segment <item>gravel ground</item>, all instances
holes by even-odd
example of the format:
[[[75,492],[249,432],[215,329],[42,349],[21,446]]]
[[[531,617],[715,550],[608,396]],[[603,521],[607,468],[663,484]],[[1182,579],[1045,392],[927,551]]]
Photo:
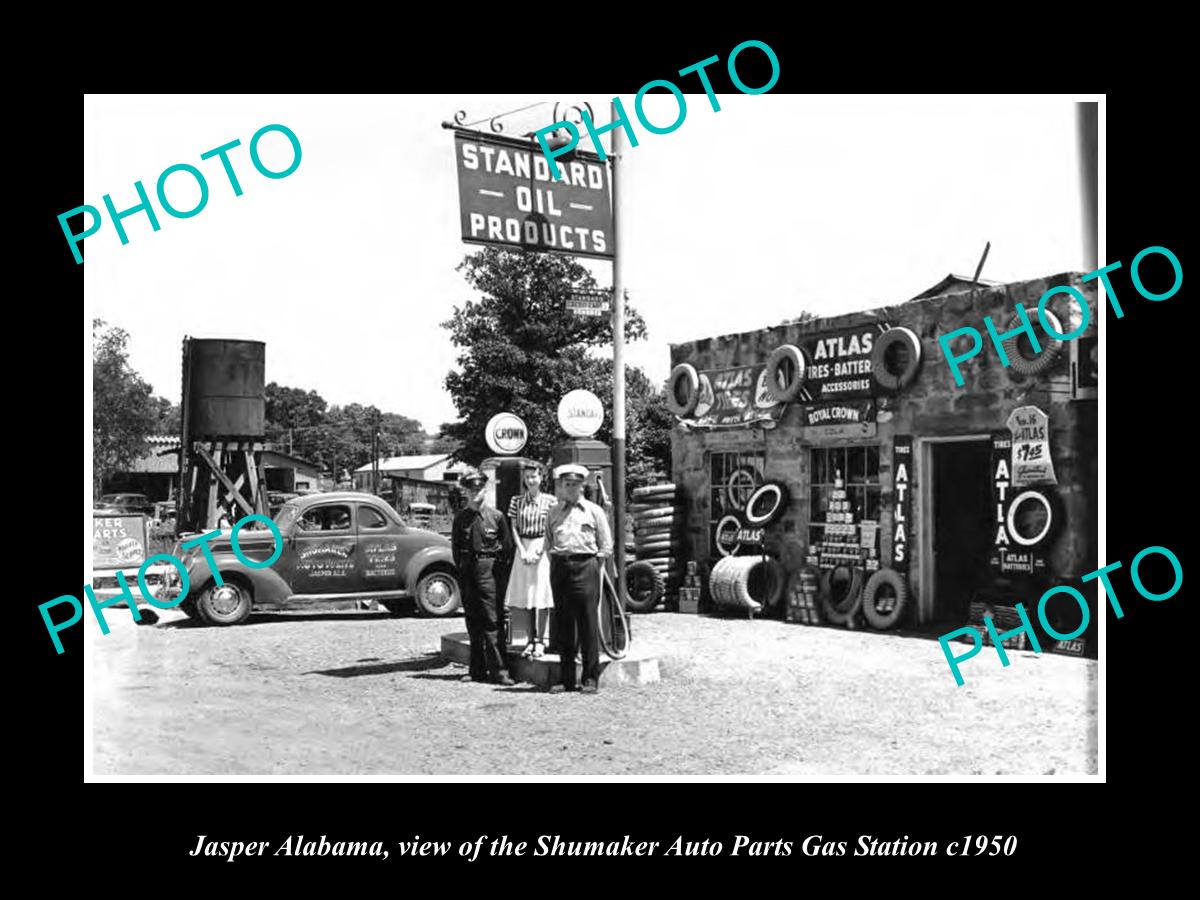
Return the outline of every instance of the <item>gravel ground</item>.
[[[1096,662],[1028,651],[1010,653],[1011,665],[1003,669],[990,647],[964,666],[965,686],[957,688],[936,640],[788,624],[663,613],[633,617],[635,646],[659,656],[661,683],[605,687],[598,695],[549,695],[524,684],[509,688],[457,681],[466,670],[437,656],[441,634],[464,630],[462,620],[403,618],[367,611],[259,614],[238,628],[197,628],[181,612],[164,612],[155,626],[134,627],[123,610],[111,610],[108,637],[89,621],[93,639],[94,764],[96,774],[400,774],[671,775],[724,774],[817,777],[827,775],[1091,774],[1096,772]]]

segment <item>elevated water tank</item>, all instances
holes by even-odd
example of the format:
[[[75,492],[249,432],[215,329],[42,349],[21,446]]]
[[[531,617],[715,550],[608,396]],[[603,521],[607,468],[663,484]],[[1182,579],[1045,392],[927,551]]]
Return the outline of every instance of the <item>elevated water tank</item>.
[[[211,438],[262,438],[265,432],[265,342],[256,341],[191,338],[188,342],[185,361],[189,435],[191,440]]]

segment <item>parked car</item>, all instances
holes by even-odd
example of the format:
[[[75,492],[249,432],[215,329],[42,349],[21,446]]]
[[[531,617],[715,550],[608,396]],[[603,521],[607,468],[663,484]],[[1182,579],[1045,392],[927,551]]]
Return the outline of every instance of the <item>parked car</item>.
[[[181,545],[196,535],[181,535],[173,554],[182,561],[188,574],[189,592],[179,608],[190,616],[212,625],[233,625],[245,621],[252,609],[291,609],[324,600],[378,599],[395,615],[412,601],[425,616],[449,616],[461,606],[458,572],[453,562],[450,541],[441,535],[404,524],[397,512],[376,496],[356,492],[316,493],[291,499],[274,516],[283,544],[269,566],[250,568],[234,555],[228,532],[208,543],[213,563],[224,583],[217,586],[201,545],[184,550]],[[239,531],[238,546],[244,557],[264,564],[276,550],[272,531],[248,526]],[[167,597],[178,596],[179,578],[168,578]]]
[[[137,513],[153,517],[155,505],[145,494],[137,493],[114,493],[101,496],[98,506],[118,509],[128,513]]]

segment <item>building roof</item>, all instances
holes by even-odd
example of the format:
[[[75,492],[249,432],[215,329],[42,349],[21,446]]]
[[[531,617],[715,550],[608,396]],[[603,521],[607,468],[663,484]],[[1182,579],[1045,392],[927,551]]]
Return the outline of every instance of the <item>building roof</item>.
[[[268,454],[282,461],[296,464],[291,468],[302,468],[312,470],[314,473],[320,471],[321,467],[316,463],[310,461],[287,453],[268,445],[263,451],[264,459],[264,464],[267,464],[265,459]]]
[[[133,462],[126,471],[132,473],[155,474],[174,474],[179,472],[179,452],[180,440],[178,436],[164,435],[151,435],[146,438],[148,445],[147,452]]]
[[[981,287],[996,286],[998,282],[980,278],[977,282],[970,277],[957,275],[949,272],[941,281],[915,296],[910,300],[919,300],[946,294],[970,290],[977,285]]]
[[[423,470],[431,467],[450,458],[450,454],[445,453],[441,454],[400,456],[379,459],[379,467],[381,471],[392,470]],[[372,463],[367,463],[354,471],[364,473],[372,471]],[[452,466],[452,470],[456,467]]]

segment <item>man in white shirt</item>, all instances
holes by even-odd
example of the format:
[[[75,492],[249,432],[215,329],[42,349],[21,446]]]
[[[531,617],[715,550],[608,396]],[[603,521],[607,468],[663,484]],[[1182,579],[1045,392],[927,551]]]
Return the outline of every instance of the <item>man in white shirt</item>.
[[[583,485],[589,471],[580,464],[564,464],[554,471],[563,488],[563,498],[548,513],[545,548],[551,559],[551,583],[554,600],[554,619],[562,682],[551,687],[552,693],[576,690],[575,652],[578,643],[583,657],[582,693],[593,694],[598,690],[599,664],[599,626],[598,609],[601,569],[605,558],[613,553],[613,540],[606,514],[602,508],[583,497]]]

